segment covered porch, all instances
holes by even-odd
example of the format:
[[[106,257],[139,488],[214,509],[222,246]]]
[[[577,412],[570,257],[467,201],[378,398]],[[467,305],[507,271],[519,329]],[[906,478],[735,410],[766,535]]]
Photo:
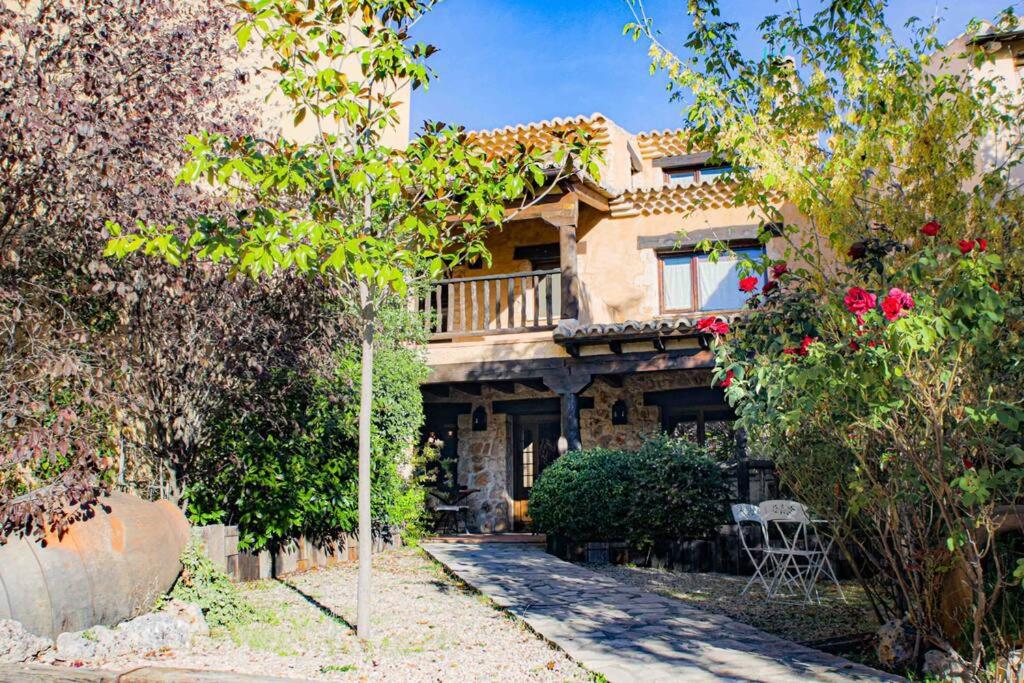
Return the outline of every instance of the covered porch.
[[[695,339],[680,337],[665,341],[665,351],[654,350],[648,342],[629,342],[621,353],[580,352],[578,356],[487,362],[434,367],[423,390],[425,415],[424,440],[436,440],[448,486],[461,488],[468,511],[466,527],[480,534],[529,531],[528,492],[545,467],[567,451],[592,447],[637,449],[645,435],[664,430],[673,431],[685,424],[693,428],[679,433],[701,439],[707,438],[710,421],[729,417],[721,390],[709,388],[713,357]],[[629,344],[640,344],[652,350],[632,350]]]

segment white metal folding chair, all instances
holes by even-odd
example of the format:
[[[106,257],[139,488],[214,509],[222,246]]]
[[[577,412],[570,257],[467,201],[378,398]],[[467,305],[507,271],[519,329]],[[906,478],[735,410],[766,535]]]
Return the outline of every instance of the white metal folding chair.
[[[754,568],[754,572],[741,592],[741,595],[745,595],[755,581],[760,581],[767,595],[769,591],[769,583],[764,573],[766,566],[772,557],[768,552],[768,540],[767,527],[756,505],[748,504],[733,504],[731,508],[733,517],[737,525],[737,532],[742,546]],[[760,546],[753,546],[748,543],[745,532],[744,524],[756,526],[760,540]],[[759,560],[755,558],[755,552],[759,552],[761,556]]]
[[[761,502],[759,512],[770,533],[773,529],[780,540],[775,544],[769,543],[767,553],[774,557],[774,576],[770,586],[769,595],[775,597],[783,586],[801,591],[806,601],[811,602],[822,561],[823,551],[816,541],[811,541],[808,534],[810,522],[805,505],[792,501],[773,500]]]
[[[823,576],[834,584],[840,597],[844,602],[848,602],[844,592],[833,567],[829,556],[836,540],[829,526],[830,522],[825,519],[810,519],[811,532],[818,546],[823,551],[818,575],[815,579],[815,584]]]

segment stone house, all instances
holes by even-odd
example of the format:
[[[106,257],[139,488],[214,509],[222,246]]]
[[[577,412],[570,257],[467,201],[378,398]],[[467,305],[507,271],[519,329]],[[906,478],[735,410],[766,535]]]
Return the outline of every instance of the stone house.
[[[604,157],[599,180],[578,173],[560,183],[556,192],[487,237],[491,267],[462,267],[438,284],[419,305],[432,316],[427,358],[431,373],[422,388],[426,418],[423,437],[439,439],[454,482],[468,490],[469,527],[490,533],[529,528],[528,496],[534,480],[561,452],[580,447],[636,447],[645,434],[665,429],[711,447],[721,459],[737,462],[737,496],[755,502],[770,494],[764,461],[745,461],[745,446],[733,435],[731,410],[711,381],[713,357],[696,322],[710,314],[729,322],[742,311],[745,295],[738,289],[737,260],[713,262],[694,248],[703,239],[727,242],[735,251],[781,257],[781,245],[759,239],[766,227],[751,206],[736,204],[724,168],[707,155],[690,153],[680,130],[632,133],[600,114],[516,125],[472,134],[481,145],[500,152],[521,141],[543,147],[557,130],[584,128],[602,148]],[[1012,92],[1024,92],[1024,30],[1001,31],[986,23],[980,33],[956,37],[944,50],[955,59],[945,68],[977,70],[979,76],[998,75]],[[980,69],[959,55],[980,48],[995,57]],[[803,225],[795,206],[778,205],[786,225]],[[998,163],[1006,141],[996,140],[980,164]]]
[[[522,141],[544,145],[558,129],[584,128],[602,148],[604,157],[599,181],[579,173],[561,181],[556,191],[487,237],[491,266],[464,266],[439,283],[419,305],[430,314],[429,378],[422,387],[426,419],[424,438],[438,439],[459,485],[468,488],[469,526],[489,533],[529,528],[528,496],[534,480],[560,453],[583,446],[636,447],[645,435],[663,429],[711,446],[727,461],[743,450],[736,445],[731,424],[733,416],[720,388],[711,387],[713,356],[696,322],[712,314],[728,322],[743,310],[746,295],[739,290],[738,258],[714,263],[694,248],[703,239],[723,240],[737,252],[778,256],[758,239],[763,227],[751,207],[734,204],[726,177],[728,169],[713,162],[708,154],[690,154],[678,130],[632,134],[599,113],[474,133],[480,144],[498,150]],[[781,206],[785,220],[799,221],[797,211]]]

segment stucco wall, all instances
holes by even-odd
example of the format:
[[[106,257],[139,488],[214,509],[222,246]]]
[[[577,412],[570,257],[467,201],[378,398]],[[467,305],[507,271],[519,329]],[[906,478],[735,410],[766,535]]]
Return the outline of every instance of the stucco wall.
[[[509,415],[493,413],[493,401],[553,398],[555,394],[538,392],[518,385],[514,395],[496,391],[485,386],[480,397],[452,391],[449,401],[470,403],[473,410],[482,405],[488,413],[487,430],[474,432],[471,425],[471,415],[459,415],[458,480],[460,485],[480,491],[469,496],[465,503],[469,506],[468,520],[471,528],[489,533],[511,530],[512,497],[510,491],[511,455],[508,451],[508,436]],[[594,399],[594,408],[581,410],[581,435],[584,448],[601,447],[633,449],[639,446],[644,435],[660,430],[660,415],[657,407],[643,405],[643,392],[651,391],[710,386],[710,372],[703,370],[644,373],[625,377],[622,388],[613,387],[597,379],[582,395]],[[611,421],[612,403],[621,398],[627,402],[628,425],[613,425]]]

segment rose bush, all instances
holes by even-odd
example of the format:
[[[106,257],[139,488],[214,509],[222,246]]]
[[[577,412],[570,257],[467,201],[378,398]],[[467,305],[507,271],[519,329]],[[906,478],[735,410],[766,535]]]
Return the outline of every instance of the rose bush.
[[[1008,11],[995,28],[977,25],[948,45],[936,40],[938,25],[913,22],[898,33],[885,24],[886,2],[828,3],[812,15],[793,11],[767,17],[758,28],[766,49],[758,57],[744,54],[737,39],[739,27],[714,0],[690,1],[693,24],[683,56],[655,28],[641,0],[629,0],[637,19],[626,30],[649,41],[653,65],[668,75],[673,96],[686,103],[687,145],[730,167],[736,205],[753,205],[771,256],[746,264],[744,274],[770,278],[749,304],[756,313],[716,333],[717,375],[756,452],[777,462],[782,483],[799,499],[833,520],[840,541],[850,552],[883,621],[904,619],[913,635],[911,668],[919,668],[929,648],[963,662],[968,677],[984,678],[1022,642],[1024,543],[1020,532],[1024,482],[1024,299],[1024,251],[1024,195],[1020,192],[1024,144],[1024,101],[988,62],[1012,57],[1006,44],[984,50],[969,41],[971,34],[1020,28],[1020,20]],[[703,244],[715,253],[730,245]]]

